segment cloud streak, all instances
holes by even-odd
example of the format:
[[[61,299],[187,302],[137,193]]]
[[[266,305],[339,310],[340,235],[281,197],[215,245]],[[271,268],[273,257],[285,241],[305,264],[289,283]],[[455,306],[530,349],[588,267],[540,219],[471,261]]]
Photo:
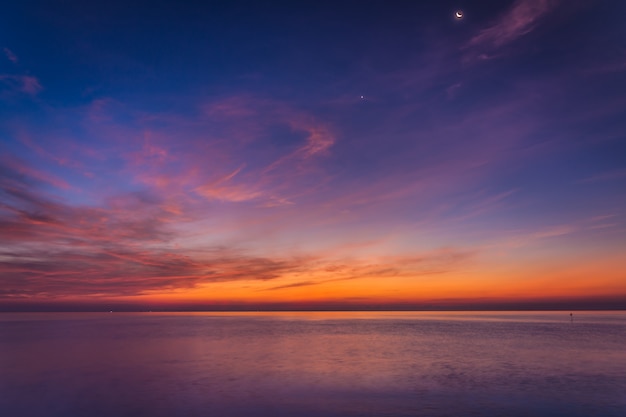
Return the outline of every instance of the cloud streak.
[[[626,169],[617,169],[619,170],[614,170],[601,173],[587,177],[576,182],[586,184],[601,182],[622,180],[620,179],[626,178]]]
[[[0,82],[2,83],[11,90],[34,96],[36,95],[43,89],[37,77],[26,75],[20,75],[0,74]]]
[[[5,47],[4,49],[3,47],[3,51],[8,60],[12,62],[13,64],[17,64],[19,63],[19,59],[18,58],[10,49]]]
[[[515,41],[534,30],[544,17],[558,5],[559,0],[516,0],[511,8],[490,25],[471,38],[465,46],[472,53],[466,58],[479,59],[484,59],[489,58],[490,54],[502,47]]]

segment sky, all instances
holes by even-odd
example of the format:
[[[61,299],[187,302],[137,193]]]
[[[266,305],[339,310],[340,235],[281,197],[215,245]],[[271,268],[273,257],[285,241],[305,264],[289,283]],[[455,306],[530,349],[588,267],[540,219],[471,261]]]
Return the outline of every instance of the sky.
[[[310,309],[546,307],[626,308],[626,24],[626,3],[620,0],[368,1],[77,1],[32,1],[6,3],[0,16],[0,309]]]

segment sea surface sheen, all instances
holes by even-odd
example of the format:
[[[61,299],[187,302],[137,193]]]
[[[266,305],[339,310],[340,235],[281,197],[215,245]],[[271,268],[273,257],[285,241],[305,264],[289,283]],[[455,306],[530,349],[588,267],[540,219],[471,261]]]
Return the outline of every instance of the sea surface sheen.
[[[626,312],[574,312],[572,322],[569,312],[284,312],[272,313],[0,313],[0,416],[32,417],[50,416],[327,416],[626,416]]]

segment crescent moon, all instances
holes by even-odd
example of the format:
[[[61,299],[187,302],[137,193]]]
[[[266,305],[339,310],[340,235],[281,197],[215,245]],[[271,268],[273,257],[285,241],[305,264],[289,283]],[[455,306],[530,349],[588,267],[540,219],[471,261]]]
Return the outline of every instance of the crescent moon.
[[[461,18],[463,17],[463,12],[461,11],[457,11],[455,14],[456,18],[460,19]]]

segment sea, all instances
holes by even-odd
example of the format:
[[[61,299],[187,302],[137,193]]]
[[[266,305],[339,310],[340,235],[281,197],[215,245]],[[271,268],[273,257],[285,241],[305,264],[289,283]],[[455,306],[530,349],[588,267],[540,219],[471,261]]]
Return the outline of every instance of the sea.
[[[514,416],[626,417],[626,312],[550,312],[338,312],[156,313],[0,313],[0,416],[12,417],[233,416],[311,417],[368,416]]]

